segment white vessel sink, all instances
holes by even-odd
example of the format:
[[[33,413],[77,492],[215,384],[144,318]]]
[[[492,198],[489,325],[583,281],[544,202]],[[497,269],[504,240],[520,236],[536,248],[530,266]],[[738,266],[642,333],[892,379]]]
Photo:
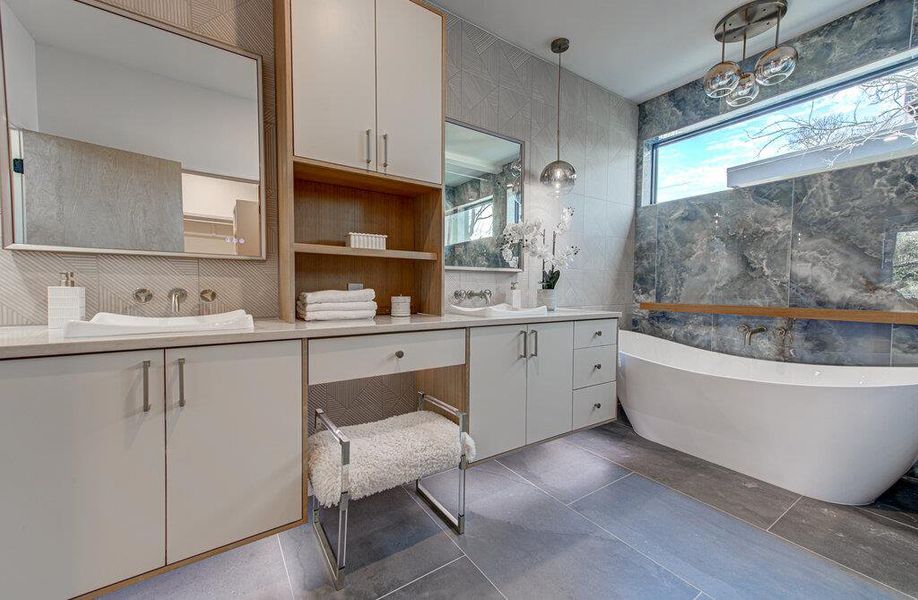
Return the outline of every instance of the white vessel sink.
[[[450,306],[452,313],[467,316],[489,317],[493,318],[498,317],[509,317],[514,316],[519,317],[546,316],[548,313],[546,306],[542,306],[534,308],[513,308],[509,304],[504,303],[485,307],[471,308],[454,305]]]
[[[65,338],[98,337],[163,333],[227,331],[250,331],[254,329],[253,317],[242,310],[210,315],[186,317],[169,317],[161,318],[141,317],[108,313],[98,313],[89,321],[71,321],[66,323],[63,334]]]

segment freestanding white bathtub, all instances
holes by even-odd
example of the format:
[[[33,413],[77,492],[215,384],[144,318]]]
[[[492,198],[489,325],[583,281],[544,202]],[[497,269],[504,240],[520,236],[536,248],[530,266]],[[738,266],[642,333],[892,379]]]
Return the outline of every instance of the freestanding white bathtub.
[[[619,335],[618,395],[636,432],[643,437],[806,496],[840,504],[860,505],[872,503],[918,460],[918,367],[848,367],[782,363],[734,356],[703,350],[638,333],[623,331]]]

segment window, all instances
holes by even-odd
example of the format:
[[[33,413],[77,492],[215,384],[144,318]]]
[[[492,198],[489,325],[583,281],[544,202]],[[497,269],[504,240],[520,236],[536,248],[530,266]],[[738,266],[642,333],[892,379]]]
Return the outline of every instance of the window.
[[[895,247],[893,261],[893,279],[901,295],[909,299],[918,299],[918,230],[911,231],[901,231],[896,234]]]
[[[653,148],[654,201],[658,203],[775,181],[906,156],[918,153],[918,62],[912,61],[905,65],[870,74],[821,92],[781,103],[706,130],[656,144]]]
[[[475,240],[488,238],[493,236],[493,196],[490,195],[470,203],[464,204],[448,210],[446,217],[446,245],[449,246]]]

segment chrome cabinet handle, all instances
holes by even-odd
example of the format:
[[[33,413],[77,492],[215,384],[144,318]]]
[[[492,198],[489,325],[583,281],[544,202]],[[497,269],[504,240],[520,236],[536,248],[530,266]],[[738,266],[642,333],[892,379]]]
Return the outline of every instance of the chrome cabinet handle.
[[[602,366],[601,364],[595,364],[594,367],[594,369],[599,370],[601,370]]]
[[[179,372],[179,407],[186,407],[185,390],[185,358],[180,358],[177,360]]]
[[[600,337],[604,334],[603,333],[601,330],[597,330],[594,335],[598,337]]]
[[[539,344],[538,331],[534,330],[529,333],[533,336],[533,352],[528,356],[533,357],[537,357],[539,352]]]
[[[383,140],[383,148],[384,154],[383,159],[383,163],[382,165],[385,170],[388,166],[388,138],[389,134],[385,132],[382,136]]]
[[[395,354],[396,358],[401,359],[402,357],[403,359],[405,355],[404,351],[400,350],[397,350]]]
[[[372,130],[368,128],[365,132],[366,138],[366,157],[365,161],[367,165],[367,169],[369,169],[372,161],[371,156],[371,138]]]
[[[143,412],[149,412],[151,409],[149,394],[149,372],[151,364],[151,361],[147,360],[143,362]]]
[[[521,330],[520,335],[522,336],[523,346],[522,352],[519,356],[520,359],[526,359],[528,355],[528,332],[525,330]]]
[[[595,403],[593,406],[594,409],[600,409],[602,405],[600,404],[602,403]]]

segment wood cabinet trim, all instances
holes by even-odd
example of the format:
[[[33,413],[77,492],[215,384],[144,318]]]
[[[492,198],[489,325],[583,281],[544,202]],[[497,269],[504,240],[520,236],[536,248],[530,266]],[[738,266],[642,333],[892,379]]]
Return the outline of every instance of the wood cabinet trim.
[[[807,308],[731,305],[658,303],[643,302],[639,304],[641,309],[656,312],[669,312],[753,316],[777,318],[802,319],[906,325],[918,325],[918,312],[869,310],[854,310],[819,308]]]

